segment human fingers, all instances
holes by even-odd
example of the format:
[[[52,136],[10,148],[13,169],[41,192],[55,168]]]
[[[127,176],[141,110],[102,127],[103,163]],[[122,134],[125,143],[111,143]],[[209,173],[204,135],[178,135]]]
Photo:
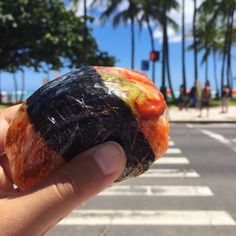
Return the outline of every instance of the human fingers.
[[[10,172],[9,165],[7,159],[4,155],[0,155],[0,191],[14,191],[13,184],[12,180],[9,174]]]
[[[10,220],[10,222],[15,221],[14,226],[7,229],[1,226],[1,231],[8,230],[8,235],[16,235],[17,233],[20,235],[40,235],[44,233],[68,214],[77,206],[103,190],[114,182],[119,176],[123,170],[125,165],[125,157],[123,149],[117,144],[113,142],[111,142],[95,147],[79,155],[73,159],[64,166],[53,173],[53,174],[29,191],[22,194],[16,198],[9,199],[7,203],[10,207],[6,208],[6,203],[1,210],[2,214]],[[15,215],[10,215],[12,211]]]

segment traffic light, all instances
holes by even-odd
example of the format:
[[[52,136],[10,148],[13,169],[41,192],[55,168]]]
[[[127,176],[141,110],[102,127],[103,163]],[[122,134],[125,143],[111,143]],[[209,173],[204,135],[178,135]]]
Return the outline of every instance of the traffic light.
[[[155,62],[158,61],[159,61],[160,57],[160,52],[158,51],[151,51],[150,54],[150,60]]]

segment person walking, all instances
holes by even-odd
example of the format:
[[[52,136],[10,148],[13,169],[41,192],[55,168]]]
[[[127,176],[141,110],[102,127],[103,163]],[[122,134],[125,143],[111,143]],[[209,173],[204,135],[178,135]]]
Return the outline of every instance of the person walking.
[[[200,112],[199,117],[202,117],[202,110],[205,106],[207,110],[207,117],[209,117],[210,100],[211,98],[211,91],[210,82],[208,81],[206,81],[204,88],[203,87],[201,95],[200,108]]]
[[[179,110],[182,110],[183,109],[185,104],[184,97],[184,87],[185,86],[181,85],[179,91],[178,104]]]
[[[229,100],[230,90],[228,86],[226,85],[224,85],[221,98],[221,113],[227,113],[228,111],[228,106]]]
[[[187,111],[189,107],[196,107],[197,103],[197,92],[196,85],[194,85],[191,89],[189,95],[189,100],[187,106],[186,104],[186,109]]]

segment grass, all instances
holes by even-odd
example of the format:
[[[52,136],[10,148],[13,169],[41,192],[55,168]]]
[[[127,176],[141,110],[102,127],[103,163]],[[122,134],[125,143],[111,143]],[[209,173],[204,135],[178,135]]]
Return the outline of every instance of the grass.
[[[232,98],[229,103],[231,105],[236,105],[236,98]]]
[[[9,107],[9,105],[1,104],[0,105],[0,110],[4,109],[5,108]]]

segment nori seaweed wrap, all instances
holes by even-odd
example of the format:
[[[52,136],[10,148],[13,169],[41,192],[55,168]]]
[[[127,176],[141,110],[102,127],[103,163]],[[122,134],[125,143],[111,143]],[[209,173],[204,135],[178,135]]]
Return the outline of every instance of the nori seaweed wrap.
[[[117,181],[140,175],[149,168],[152,163],[166,152],[168,144],[168,123],[163,115],[166,105],[162,95],[152,82],[142,73],[124,68],[83,66],[64,75],[42,86],[22,104],[9,128],[6,141],[5,151],[9,161],[14,182],[21,189],[29,188],[44,178],[56,169],[84,150],[107,141],[116,141],[124,148],[127,160],[125,169]]]

